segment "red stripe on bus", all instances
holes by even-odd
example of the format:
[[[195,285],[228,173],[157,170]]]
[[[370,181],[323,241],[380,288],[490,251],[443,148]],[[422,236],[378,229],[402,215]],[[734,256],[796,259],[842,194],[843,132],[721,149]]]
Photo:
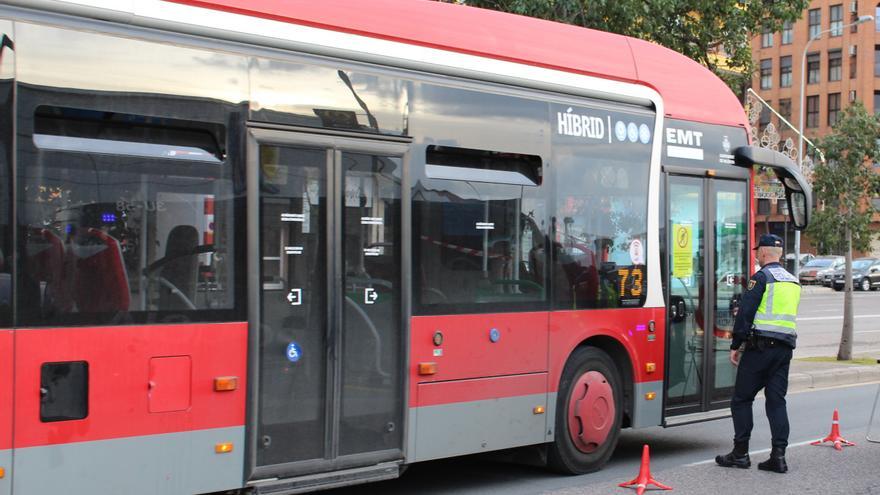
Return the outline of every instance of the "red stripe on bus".
[[[236,426],[242,426],[245,421],[247,354],[247,323],[223,323],[219,324],[200,324],[16,330],[15,395],[15,428],[14,447],[18,448]],[[84,419],[43,423],[40,419],[40,376],[43,363],[87,360],[89,379],[88,416]],[[154,380],[166,381],[165,393],[178,393],[186,388],[185,382],[191,379],[188,409],[156,413],[156,404],[151,404],[150,394],[158,392],[163,383],[150,383],[150,374],[155,372],[155,357],[190,357],[191,367],[181,367]],[[235,391],[214,392],[214,379],[218,376],[238,376],[239,384]],[[179,370],[191,370],[188,376]],[[163,400],[160,410],[169,403]],[[178,375],[181,383],[174,383]]]
[[[12,413],[13,403],[11,399],[11,393],[13,386],[13,367],[14,333],[10,330],[0,330],[0,389],[2,392],[0,402],[0,450],[6,450],[12,448]]]
[[[417,403],[419,407],[446,404],[454,402],[467,402],[530,395],[543,394],[547,393],[547,373],[538,373],[534,374],[507,376],[434,383],[422,383],[417,386]],[[546,405],[541,403],[535,405]]]

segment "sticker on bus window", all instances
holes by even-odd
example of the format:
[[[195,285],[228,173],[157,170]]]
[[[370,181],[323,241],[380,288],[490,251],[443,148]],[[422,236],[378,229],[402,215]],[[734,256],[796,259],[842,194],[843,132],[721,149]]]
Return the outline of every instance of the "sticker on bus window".
[[[302,350],[297,342],[294,341],[289,343],[286,349],[286,355],[287,359],[291,362],[296,362],[300,360],[302,356]]]
[[[633,265],[644,265],[644,251],[642,243],[640,239],[634,239],[629,246],[629,254]]]

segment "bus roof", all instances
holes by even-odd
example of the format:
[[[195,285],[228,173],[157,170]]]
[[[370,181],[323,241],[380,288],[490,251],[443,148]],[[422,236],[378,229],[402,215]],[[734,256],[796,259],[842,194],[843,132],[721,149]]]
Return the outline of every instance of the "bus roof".
[[[748,126],[741,104],[725,83],[700,64],[674,51],[652,43],[615,34],[495,11],[426,0],[370,0],[368,5],[358,0],[170,0],[179,3],[429,47],[646,85],[658,91],[664,100],[666,117],[718,124]]]

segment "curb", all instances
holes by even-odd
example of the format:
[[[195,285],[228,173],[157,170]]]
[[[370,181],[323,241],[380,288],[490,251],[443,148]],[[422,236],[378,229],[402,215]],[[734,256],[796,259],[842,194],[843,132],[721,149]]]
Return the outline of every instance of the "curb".
[[[805,372],[790,373],[789,378],[789,392],[795,392],[818,388],[838,387],[847,385],[876,382],[880,382],[880,366],[848,366],[844,367],[805,373]]]

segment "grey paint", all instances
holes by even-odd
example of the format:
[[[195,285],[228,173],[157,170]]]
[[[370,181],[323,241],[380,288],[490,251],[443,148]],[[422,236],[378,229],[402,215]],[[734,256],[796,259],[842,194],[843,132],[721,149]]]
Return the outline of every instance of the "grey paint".
[[[106,493],[133,495],[163,495],[203,493],[242,487],[244,443],[244,427],[231,427],[189,432],[16,449],[14,461],[13,492],[18,495],[62,493],[74,495],[81,494]],[[232,453],[218,454],[214,453],[215,443],[232,442],[234,446]],[[0,484],[0,494],[7,494],[2,489]]]
[[[548,395],[546,410],[547,421],[545,431],[545,442],[551,442],[555,440],[555,433],[556,415],[558,396],[558,392],[550,392]]]
[[[410,410],[410,423],[414,430],[410,436],[411,441],[408,451],[408,463],[503,449],[546,442],[547,422],[552,420],[548,414],[533,414],[534,406],[547,406],[548,394],[531,395],[424,407]]]
[[[663,381],[654,381],[652,382],[643,382],[634,384],[634,397],[632,426],[635,428],[655,426],[662,424],[663,400],[663,396],[664,388]],[[644,395],[648,392],[656,392],[656,397],[652,400],[646,400]]]
[[[13,459],[12,450],[0,450],[0,465],[5,471],[5,476],[0,479],[0,495],[10,495],[12,492],[12,463]]]

